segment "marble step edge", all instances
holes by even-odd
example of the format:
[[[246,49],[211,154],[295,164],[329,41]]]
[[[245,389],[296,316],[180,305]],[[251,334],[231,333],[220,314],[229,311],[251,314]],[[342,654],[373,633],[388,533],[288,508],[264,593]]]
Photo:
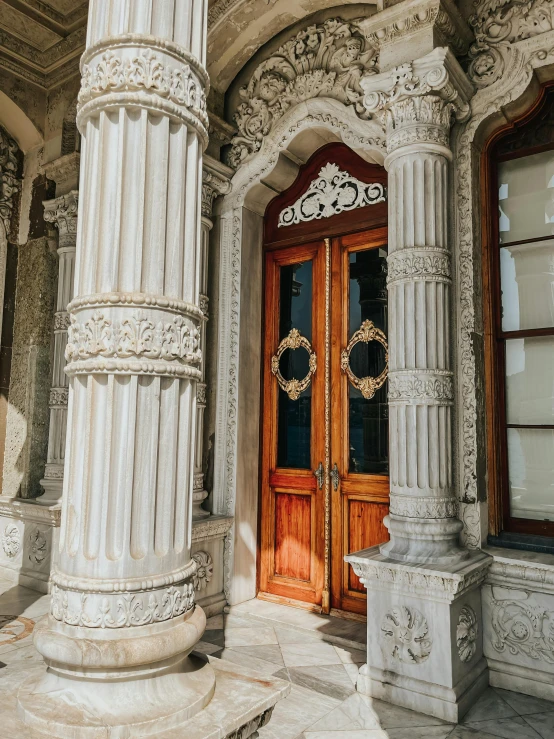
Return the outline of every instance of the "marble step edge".
[[[316,629],[284,621],[275,616],[267,615],[263,615],[242,610],[239,606],[228,606],[224,608],[224,614],[233,615],[283,630],[296,631],[312,635],[321,641],[342,647],[346,647],[359,650],[364,652],[368,649],[365,641],[361,642],[356,640],[343,637],[333,634],[323,633]],[[329,623],[327,617],[322,616],[322,623]],[[344,625],[355,623],[344,618]],[[334,617],[338,622],[342,620]]]

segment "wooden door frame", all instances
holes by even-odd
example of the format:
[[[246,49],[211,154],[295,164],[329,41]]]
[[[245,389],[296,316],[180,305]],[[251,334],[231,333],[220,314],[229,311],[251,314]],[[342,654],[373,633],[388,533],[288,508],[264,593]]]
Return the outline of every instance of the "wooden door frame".
[[[298,176],[292,185],[276,197],[268,204],[264,218],[264,282],[262,289],[264,293],[262,325],[265,326],[267,313],[275,298],[274,289],[266,284],[266,263],[267,253],[293,246],[309,245],[327,238],[332,240],[342,237],[350,237],[370,231],[386,235],[388,220],[388,202],[360,208],[329,217],[280,228],[278,224],[279,216],[283,209],[294,203],[308,188],[311,182],[316,179],[322,166],[332,161],[362,182],[387,184],[387,172],[382,166],[368,163],[343,143],[331,143],[322,147],[300,168]],[[274,382],[265,382],[272,352],[268,349],[269,343],[264,336],[264,349],[262,355],[262,398],[260,412],[260,460],[257,553],[256,561],[256,590],[259,597],[277,602],[286,603],[309,610],[321,612],[321,605],[261,591],[261,583],[268,580],[262,555],[262,528],[271,523],[262,519],[262,493],[264,486],[269,485],[269,462],[264,447],[264,421],[267,409],[274,403],[273,394],[277,390]],[[331,588],[334,580],[333,566],[331,558]],[[362,610],[359,606],[354,611],[365,613],[365,604]],[[333,292],[333,273],[331,279],[331,301]],[[348,567],[343,563],[346,572]]]

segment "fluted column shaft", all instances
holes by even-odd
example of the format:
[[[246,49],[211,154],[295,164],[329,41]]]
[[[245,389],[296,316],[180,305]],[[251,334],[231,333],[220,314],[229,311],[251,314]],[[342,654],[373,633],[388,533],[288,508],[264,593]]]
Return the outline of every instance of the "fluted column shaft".
[[[209,82],[204,68],[207,38],[207,0],[90,0],[87,47],[81,60],[82,82],[78,102],[77,124],[82,135],[79,219],[75,271],[75,296],[69,306],[70,322],[65,356],[70,383],[62,515],[58,563],[52,574],[52,604],[48,627],[36,635],[36,645],[63,687],[67,675],[87,686],[82,698],[92,716],[101,688],[90,683],[114,680],[108,697],[115,714],[105,722],[124,726],[155,716],[157,733],[203,707],[212,696],[209,676],[189,687],[185,660],[204,629],[205,615],[194,604],[193,576],[196,566],[190,555],[193,479],[195,462],[197,383],[201,378],[201,210],[202,154],[207,142],[206,94]],[[116,736],[149,735],[145,728],[136,729]],[[135,686],[126,698],[125,683],[133,678]]]
[[[454,394],[451,349],[451,246],[449,242],[449,167],[452,156],[449,146],[450,127],[455,114],[462,118],[467,112],[468,84],[453,57],[444,49],[437,49],[427,57],[365,81],[365,103],[368,110],[381,118],[386,128],[388,153],[389,241],[388,271],[389,313],[390,514],[386,522],[392,540],[381,547],[382,553],[402,561],[450,563],[465,556],[457,541],[461,525],[457,518],[457,502],[452,483],[452,407]]]
[[[67,330],[69,322],[68,306],[73,297],[77,230],[78,200],[78,190],[44,203],[44,217],[46,221],[55,225],[58,229],[59,239],[57,252],[59,260],[56,311],[54,318],[54,343],[52,377],[52,383],[49,399],[50,414],[49,437],[45,474],[41,484],[46,493],[37,500],[40,504],[49,505],[57,503],[62,496],[64,462],[65,454],[69,379],[65,372],[65,351],[67,343]]]

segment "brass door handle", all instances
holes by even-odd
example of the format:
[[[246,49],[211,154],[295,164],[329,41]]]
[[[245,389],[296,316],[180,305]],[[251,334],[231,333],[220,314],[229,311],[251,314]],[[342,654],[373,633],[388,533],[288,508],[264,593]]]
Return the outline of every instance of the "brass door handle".
[[[313,473],[316,478],[319,490],[320,489],[321,490],[323,486],[324,480],[324,468],[322,462],[320,462],[314,473]]]
[[[336,462],[329,474],[333,487],[334,491],[337,491],[340,481],[340,476],[338,468]]]

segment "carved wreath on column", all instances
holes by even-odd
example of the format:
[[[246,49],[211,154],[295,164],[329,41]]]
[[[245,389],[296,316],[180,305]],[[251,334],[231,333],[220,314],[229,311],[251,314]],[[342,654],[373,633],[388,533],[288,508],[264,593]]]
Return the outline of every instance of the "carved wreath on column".
[[[372,321],[367,320],[362,323],[360,328],[353,334],[346,348],[341,353],[341,370],[346,373],[351,384],[360,391],[365,399],[369,399],[373,397],[378,390],[383,386],[387,378],[388,372],[388,343],[385,334],[379,329],[375,327]],[[368,343],[372,341],[377,341],[382,345],[385,351],[385,366],[381,373],[376,377],[367,376],[369,377],[358,378],[353,372],[350,366],[350,354],[355,345],[361,342]]]
[[[264,138],[288,109],[301,102],[323,96],[335,99],[348,106],[354,106],[357,114],[364,119],[368,117],[361,103],[362,92],[359,82],[362,75],[377,73],[377,53],[360,29],[357,21],[347,22],[338,17],[305,28],[281,47],[273,55],[258,66],[246,87],[241,88],[239,95],[243,102],[239,105],[234,118],[239,132],[232,140],[232,149],[229,156],[229,164],[236,168],[246,157],[260,150]]]
[[[425,661],[430,655],[432,642],[428,635],[428,624],[422,613],[416,609],[403,606],[393,609],[385,615],[380,626],[384,641],[384,650],[392,657],[408,664],[419,664]]]
[[[459,657],[462,662],[469,662],[475,654],[477,646],[477,639],[479,627],[475,612],[471,606],[467,605],[461,609],[458,621],[456,633],[456,641]]]
[[[308,339],[300,334],[299,330],[294,327],[289,333],[279,344],[276,354],[272,356],[271,363],[271,371],[276,377],[279,385],[287,394],[291,400],[297,400],[302,392],[310,385],[311,379],[317,368],[317,358]],[[308,374],[301,380],[294,378],[290,380],[285,380],[280,371],[279,363],[282,355],[287,348],[293,350],[303,347],[309,353],[309,367]]]
[[[319,177],[312,182],[307,191],[293,204],[284,209],[279,216],[278,227],[281,227],[322,218],[326,218],[347,211],[385,201],[385,187],[379,183],[365,184],[345,171],[341,171],[336,163],[328,163],[319,171]]]

